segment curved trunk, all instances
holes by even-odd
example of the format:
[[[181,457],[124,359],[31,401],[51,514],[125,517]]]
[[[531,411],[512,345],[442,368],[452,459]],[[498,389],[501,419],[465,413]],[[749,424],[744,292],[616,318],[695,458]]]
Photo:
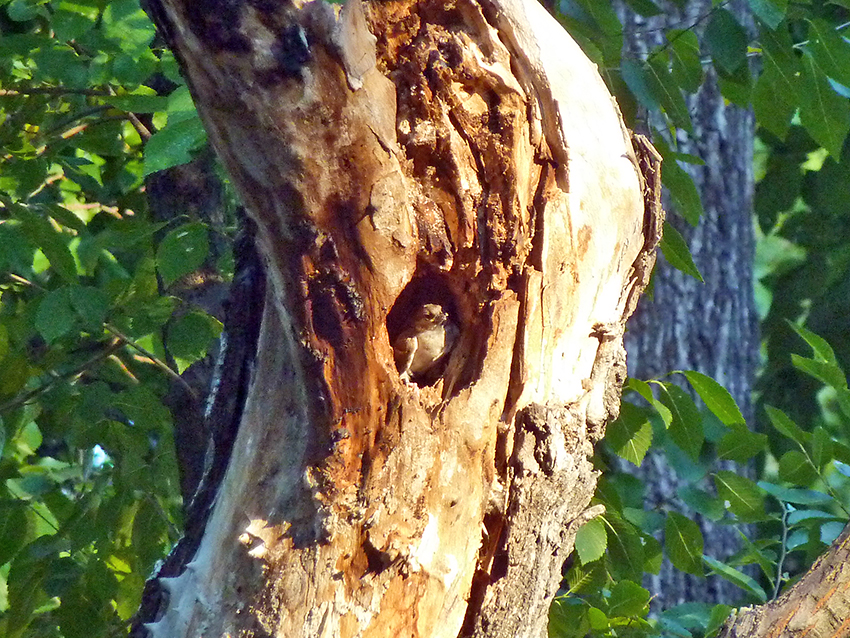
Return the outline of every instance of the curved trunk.
[[[340,10],[324,3],[245,3],[163,0],[150,7],[183,66],[210,135],[256,226],[268,284],[255,370],[234,447],[200,544],[181,574],[158,579],[164,596],[144,625],[155,636],[214,636],[247,633],[281,636],[543,636],[562,565],[580,525],[599,512],[586,510],[597,480],[589,458],[608,418],[617,413],[624,371],[623,328],[649,278],[660,226],[657,155],[641,138],[634,147],[612,99],[588,59],[536,2],[520,0],[349,2]],[[414,344],[433,353],[409,369],[401,364]]]

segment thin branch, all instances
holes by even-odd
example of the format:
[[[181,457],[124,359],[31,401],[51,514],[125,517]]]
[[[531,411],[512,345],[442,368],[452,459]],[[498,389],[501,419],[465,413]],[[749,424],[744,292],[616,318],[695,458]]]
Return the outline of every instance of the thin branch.
[[[781,522],[782,524],[782,533],[780,555],[777,564],[777,571],[773,595],[773,600],[777,599],[783,580],[783,571],[784,563],[787,553],[786,547],[787,543],[788,529],[787,521],[788,517],[788,510],[789,506],[784,502],[780,501],[783,510]]]
[[[35,389],[13,398],[0,406],[0,414],[6,411],[28,403],[33,399],[47,391],[59,382],[73,378],[81,374],[90,368],[96,363],[110,356],[122,348],[126,345],[120,340],[115,340],[108,347],[94,355],[73,369],[63,374],[55,374],[52,378]]]
[[[64,87],[32,87],[21,89],[0,89],[0,97],[11,97],[37,95],[50,95],[54,96],[73,95],[79,95],[95,97],[109,97],[110,93],[104,91],[89,89],[75,89]]]
[[[152,137],[152,133],[150,131],[139,119],[134,113],[127,111],[127,118],[131,123],[139,134],[142,139],[146,141]]]
[[[103,324],[106,330],[150,360],[154,365],[175,381],[184,387],[193,399],[198,399],[197,395],[193,388],[175,371],[167,364],[129,337],[120,332],[114,325],[107,322]]]

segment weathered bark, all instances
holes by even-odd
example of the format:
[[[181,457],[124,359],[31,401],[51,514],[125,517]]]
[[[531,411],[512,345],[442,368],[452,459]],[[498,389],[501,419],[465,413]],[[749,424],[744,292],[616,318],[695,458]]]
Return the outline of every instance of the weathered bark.
[[[191,220],[201,219],[215,227],[223,227],[225,215],[222,183],[214,172],[214,159],[209,149],[192,162],[150,175],[144,182],[152,219],[159,222],[171,222],[184,216]],[[174,422],[174,438],[180,475],[181,492],[185,504],[189,503],[202,478],[206,453],[209,443],[204,421],[204,403],[209,390],[217,352],[211,352],[202,360],[195,363],[182,373],[180,380],[174,380],[164,400],[172,414]],[[202,266],[173,283],[167,289],[161,288],[160,292],[180,299],[181,303],[175,311],[175,319],[198,307],[224,322],[224,302],[228,293],[228,285],[216,274],[215,263],[222,253],[223,237],[211,232],[213,241],[209,253]],[[168,332],[172,321],[163,328],[161,337],[168,353],[169,347]],[[158,240],[162,239],[172,227],[167,225],[158,232]],[[169,358],[168,364],[176,368],[173,358]]]
[[[273,635],[278,636],[542,636],[562,565],[579,526],[596,512],[586,510],[597,479],[589,458],[608,418],[617,413],[624,370],[623,327],[649,277],[659,230],[658,158],[641,139],[634,149],[615,105],[593,67],[552,18],[533,0],[347,2],[341,12],[324,3],[160,1],[150,7],[180,60],[211,138],[255,223],[269,283],[255,371],[230,461],[198,550],[181,575],[159,579],[166,596],[144,626],[155,636]],[[442,304],[461,335],[442,370],[428,379],[405,383],[396,369],[391,343],[423,303]]]
[[[759,340],[753,288],[754,236],[752,215],[754,119],[750,111],[727,103],[721,95],[716,75],[711,71],[701,89],[687,100],[694,126],[693,136],[679,131],[678,150],[704,159],[704,166],[681,165],[693,177],[706,212],[695,229],[679,218],[672,221],[683,234],[705,282],[700,282],[660,261],[654,277],[652,299],[647,299],[630,323],[626,339],[630,375],[643,379],[663,376],[672,370],[698,370],[716,379],[730,391],[751,427],[754,422],[751,393],[758,359]],[[653,609],[662,610],[687,601],[735,603],[741,592],[735,585],[719,577],[699,578],[676,570],[666,561],[658,575],[648,575],[646,584],[653,595]],[[705,21],[699,21],[713,10],[711,0],[689,0],[682,9],[667,2],[664,14],[646,20],[625,9],[621,12],[628,55],[643,56],[656,45],[663,44],[665,29],[695,27],[700,35]],[[657,510],[685,509],[676,492],[684,484],[660,452],[651,452],[638,472],[647,486],[646,507]],[[741,546],[736,529],[696,516],[705,539],[704,553],[723,561]],[[749,8],[743,3],[731,3],[728,7],[746,22]]]
[[[747,638],[804,636],[842,638],[850,637],[850,527],[846,527],[827,553],[821,556],[805,576],[776,600],[755,608],[743,608],[729,618],[720,633],[718,638]]]

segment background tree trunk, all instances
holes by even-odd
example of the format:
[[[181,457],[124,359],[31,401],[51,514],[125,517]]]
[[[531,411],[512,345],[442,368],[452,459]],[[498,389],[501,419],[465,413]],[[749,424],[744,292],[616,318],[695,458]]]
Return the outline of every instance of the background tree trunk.
[[[705,282],[700,282],[669,266],[665,261],[660,262],[653,279],[652,297],[644,302],[629,325],[626,342],[629,359],[629,374],[638,378],[656,378],[674,370],[698,370],[716,379],[730,391],[751,427],[754,422],[751,393],[758,359],[759,340],[753,288],[754,234],[752,215],[754,119],[751,112],[726,102],[720,91],[713,68],[698,93],[687,100],[694,127],[693,137],[678,130],[678,151],[700,157],[705,166],[681,165],[694,178],[705,213],[696,229],[679,218],[670,219],[686,240]],[[694,26],[700,35],[713,6],[709,0],[691,0],[682,11],[672,3],[664,3],[665,13],[650,19],[641,18],[626,8],[620,11],[628,55],[644,57],[655,46],[663,43],[666,29]],[[738,588],[719,577],[699,578],[677,571],[666,561],[658,576],[651,576],[647,585],[654,597],[654,608],[661,610],[686,601],[720,602],[733,603],[739,595]],[[647,486],[647,508],[660,510],[684,508],[675,491],[685,484],[666,463],[663,453],[651,452],[638,472]],[[735,529],[698,518],[705,540],[704,553],[723,561],[741,546]],[[748,23],[749,10],[744,3],[732,3],[729,7],[744,24]]]
[[[617,413],[624,370],[622,331],[651,272],[660,221],[657,155],[640,139],[634,149],[614,103],[590,62],[536,2],[411,1],[346,4],[340,13],[325,3],[197,3],[174,0],[149,6],[179,57],[212,140],[256,225],[268,283],[256,365],[233,451],[202,538],[185,567],[158,579],[164,596],[141,621],[156,636],[253,634],[287,636],[543,636],[564,559],[581,524],[599,512],[586,510],[597,479],[589,459],[609,417]],[[424,304],[440,304],[460,335],[443,366],[408,383],[398,375],[392,345]]]

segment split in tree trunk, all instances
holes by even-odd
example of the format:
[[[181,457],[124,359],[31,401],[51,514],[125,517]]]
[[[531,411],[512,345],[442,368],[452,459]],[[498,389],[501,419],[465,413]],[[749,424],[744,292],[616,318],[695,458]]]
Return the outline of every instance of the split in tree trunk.
[[[589,459],[608,419],[617,414],[624,371],[623,328],[649,278],[660,229],[658,157],[643,139],[632,140],[595,67],[535,0],[349,1],[342,8],[322,3],[157,0],[149,7],[180,60],[210,135],[256,225],[268,283],[255,369],[233,451],[199,546],[181,574],[159,579],[164,595],[154,617],[141,619],[154,636],[272,635],[277,636],[543,636],[549,607],[578,527],[599,511],[586,510],[598,478]],[[418,332],[439,325],[457,338],[439,341]],[[410,369],[412,343],[432,353]]]

